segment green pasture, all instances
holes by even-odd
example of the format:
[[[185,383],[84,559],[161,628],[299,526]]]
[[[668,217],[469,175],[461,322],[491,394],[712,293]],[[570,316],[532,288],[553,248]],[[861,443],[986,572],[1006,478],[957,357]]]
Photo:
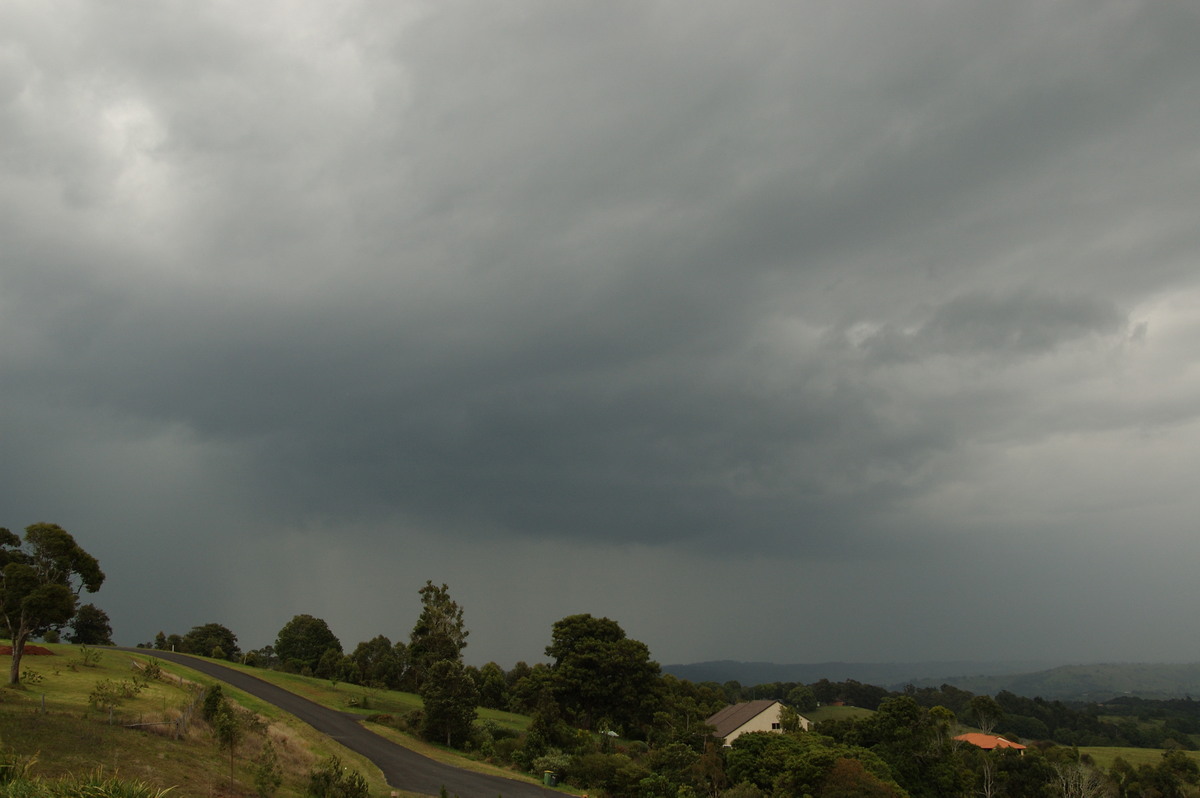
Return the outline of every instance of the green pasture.
[[[171,796],[209,796],[228,793],[230,766],[228,752],[219,750],[196,704],[191,722],[177,734],[177,720],[197,698],[197,688],[212,681],[183,667],[159,660],[163,675],[112,709],[99,709],[88,700],[98,685],[106,681],[118,685],[133,682],[135,661],[146,662],[153,656],[67,645],[47,645],[53,656],[27,656],[22,659],[23,682],[19,687],[0,686],[0,748],[31,762],[30,774],[42,780],[98,772],[144,783],[158,789],[172,788]],[[283,782],[276,796],[291,798],[305,795],[308,770],[333,753],[345,764],[363,774],[375,794],[389,794],[380,772],[368,760],[329,740],[295,718],[223,684],[224,695],[263,717],[283,771]],[[234,775],[239,794],[253,794],[253,755],[260,743],[247,739],[235,756]],[[11,658],[0,655],[0,667],[7,674]]]
[[[875,714],[872,710],[856,707],[846,706],[823,705],[812,711],[801,713],[814,723],[818,723],[831,720],[857,720]]]
[[[1142,765],[1156,766],[1161,760],[1164,750],[1143,748],[1121,747],[1086,746],[1077,748],[1081,755],[1085,754],[1090,757],[1097,767],[1107,772],[1118,757],[1135,767]],[[1184,752],[1200,765],[1200,752],[1190,752]]]

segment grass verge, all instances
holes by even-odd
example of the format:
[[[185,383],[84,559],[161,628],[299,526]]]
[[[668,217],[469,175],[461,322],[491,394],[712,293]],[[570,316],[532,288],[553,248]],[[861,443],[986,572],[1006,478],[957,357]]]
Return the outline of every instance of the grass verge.
[[[235,751],[231,784],[229,752],[219,750],[210,729],[200,716],[198,688],[213,681],[181,666],[159,661],[163,675],[135,691],[135,662],[147,663],[153,656],[64,645],[50,645],[53,656],[27,656],[22,660],[23,684],[0,687],[0,744],[18,756],[33,759],[30,774],[44,780],[102,772],[108,776],[141,782],[155,789],[172,788],[170,796],[254,796],[255,759],[269,740],[275,751],[283,780],[276,795],[285,798],[304,796],[311,767],[333,754],[366,777],[373,794],[390,794],[380,772],[368,760],[335,743],[294,718],[225,684],[223,694],[260,717],[259,731],[248,735]],[[104,683],[126,693],[108,706],[98,706],[91,698]],[[0,667],[8,669],[9,657],[0,655]]]

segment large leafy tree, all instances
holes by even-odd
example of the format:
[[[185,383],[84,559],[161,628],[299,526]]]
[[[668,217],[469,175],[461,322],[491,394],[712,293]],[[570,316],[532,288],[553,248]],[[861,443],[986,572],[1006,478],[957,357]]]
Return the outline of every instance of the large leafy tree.
[[[915,798],[932,798],[936,796],[961,794],[967,787],[966,781],[971,773],[962,765],[952,736],[957,723],[952,711],[940,706],[929,709],[920,706],[913,697],[905,695],[884,699],[874,715],[855,723],[847,737],[848,742],[872,749],[889,765],[897,782]]]
[[[183,652],[209,657],[215,657],[232,660],[240,654],[236,635],[226,627],[218,623],[209,623],[194,627],[178,641],[177,648]],[[172,636],[167,638],[167,644],[172,644]]]
[[[649,649],[645,644],[627,637],[623,629],[614,620],[582,614],[565,617],[553,625],[551,643],[546,649],[546,655],[553,659],[551,689],[555,698],[564,711],[584,728],[596,728],[607,724],[629,734],[648,723],[661,703],[660,665],[650,659]]]
[[[461,745],[468,738],[475,718],[479,695],[474,681],[459,660],[439,660],[427,670],[421,690],[424,706],[423,732],[427,739],[440,741],[444,740],[447,746]]]
[[[307,614],[295,616],[281,628],[277,636],[274,648],[276,654],[287,669],[299,671],[306,667],[315,670],[318,666],[324,653],[332,648],[339,656],[343,650],[340,642],[324,620]]]
[[[72,623],[72,634],[68,635],[68,641],[75,644],[94,645],[113,645],[111,623],[109,617],[105,611],[90,603],[80,606]]]
[[[394,645],[385,635],[379,635],[370,640],[359,643],[350,656],[356,671],[357,680],[363,685],[393,688],[400,686],[405,664],[406,647],[401,641]]]
[[[9,684],[19,685],[20,664],[28,638],[63,626],[75,615],[79,594],[83,589],[90,593],[99,589],[105,577],[96,559],[79,546],[71,535],[56,524],[40,523],[26,527],[24,542],[8,529],[0,528],[0,606],[13,646]]]
[[[436,586],[429,580],[419,591],[422,605],[422,611],[412,631],[408,648],[410,679],[419,690],[432,666],[437,662],[452,661],[460,662],[469,632],[465,628],[462,608],[450,597],[447,584]]]

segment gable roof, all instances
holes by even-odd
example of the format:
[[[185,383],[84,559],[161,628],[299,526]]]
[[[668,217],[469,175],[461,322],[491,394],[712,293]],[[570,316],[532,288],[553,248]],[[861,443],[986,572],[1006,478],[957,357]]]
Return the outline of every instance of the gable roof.
[[[990,750],[1001,748],[1026,749],[1024,745],[1012,742],[1002,737],[979,733],[966,733],[957,736],[953,739],[969,743],[983,749]]]
[[[714,727],[716,736],[724,738],[760,714],[779,702],[775,700],[757,700],[730,705],[711,716],[704,722],[709,725]]]

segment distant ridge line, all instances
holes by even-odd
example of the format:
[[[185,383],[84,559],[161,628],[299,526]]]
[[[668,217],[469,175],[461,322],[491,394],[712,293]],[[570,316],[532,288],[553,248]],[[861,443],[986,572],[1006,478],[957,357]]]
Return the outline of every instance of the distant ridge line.
[[[714,681],[720,683],[736,680],[744,686],[776,682],[799,682],[810,683],[826,679],[836,682],[850,679],[886,687],[903,684],[915,680],[1007,675],[1039,671],[1062,665],[1062,661],[1030,660],[996,661],[945,660],[902,663],[893,662],[873,663],[836,661],[786,664],[729,660],[720,660],[686,664],[664,665],[662,671],[693,682]]]
[[[1152,699],[1200,698],[1200,663],[1124,663],[1068,664],[1032,661],[936,661],[909,663],[870,663],[836,662],[789,664],[723,660],[662,667],[664,672],[695,682],[737,682],[746,687],[769,683],[799,682],[809,684],[825,679],[834,682],[853,680],[898,691],[910,684],[916,687],[937,687],[948,684],[973,693],[994,695],[1004,690],[1023,696],[1062,700],[1104,702],[1124,695]]]

